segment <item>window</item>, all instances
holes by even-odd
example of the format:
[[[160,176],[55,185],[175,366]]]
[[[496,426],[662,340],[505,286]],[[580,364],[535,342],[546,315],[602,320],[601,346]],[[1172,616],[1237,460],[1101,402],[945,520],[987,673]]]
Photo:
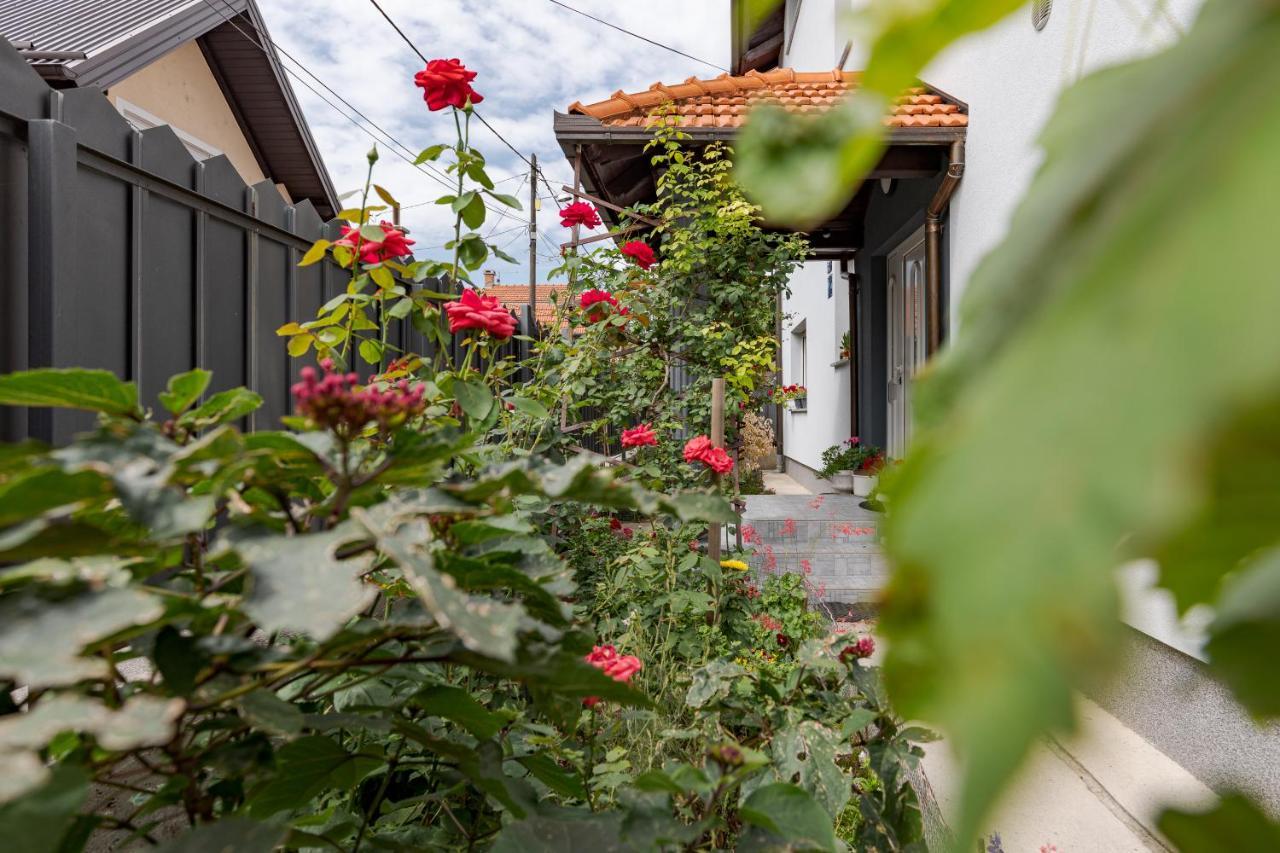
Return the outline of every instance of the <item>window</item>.
[[[789,383],[806,387],[807,369],[807,330],[806,321],[802,320],[792,329],[791,335],[792,343],[791,378]],[[805,397],[801,397],[793,401],[793,409],[797,411],[804,411],[807,407],[807,401]]]
[[[1047,23],[1052,11],[1053,4],[1053,0],[1033,0],[1032,7],[1032,21],[1034,28],[1038,31],[1043,30]]]
[[[144,130],[161,126],[169,123],[146,110],[121,98],[116,99],[116,108],[126,120],[137,129]],[[205,160],[219,155],[223,152],[178,128],[170,126],[174,133],[197,161]]]

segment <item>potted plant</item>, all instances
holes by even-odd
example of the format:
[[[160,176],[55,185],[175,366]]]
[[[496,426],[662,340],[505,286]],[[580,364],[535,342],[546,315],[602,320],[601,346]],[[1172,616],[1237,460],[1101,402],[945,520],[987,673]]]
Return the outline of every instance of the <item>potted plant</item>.
[[[851,358],[852,352],[852,345],[851,332],[847,331],[841,337],[839,345],[839,358],[843,360],[847,360]]]
[[[853,436],[839,444],[827,448],[822,455],[823,467],[819,470],[819,475],[830,482],[833,488],[840,492],[849,493],[855,490],[855,472],[860,469],[866,455],[866,449],[857,436]]]
[[[869,445],[859,445],[862,450],[862,456],[852,474],[854,496],[867,497],[876,489],[879,474],[885,463],[885,455],[881,449]]]

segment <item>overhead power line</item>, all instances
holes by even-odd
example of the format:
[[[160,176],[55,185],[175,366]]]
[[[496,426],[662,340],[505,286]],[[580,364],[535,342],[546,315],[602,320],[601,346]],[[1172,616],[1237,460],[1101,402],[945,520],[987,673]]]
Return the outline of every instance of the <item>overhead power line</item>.
[[[424,64],[430,61],[414,42],[387,12],[377,0],[368,0],[371,4]],[[533,171],[532,161],[520,151],[510,142],[472,105],[472,114],[496,137],[513,153]],[[539,170],[538,175],[549,190],[554,195],[551,185]]]
[[[590,14],[558,0],[548,0],[552,4],[589,19],[602,25],[623,33],[652,45],[727,73],[731,73],[727,68],[692,55],[683,51],[634,32],[625,28]]]
[[[327,84],[299,60],[264,33],[255,28],[255,33],[277,51],[285,56],[322,87],[377,130],[385,139],[379,137],[323,95],[313,86],[282,62],[280,66],[282,70],[376,142],[382,142],[389,145],[391,152],[450,191],[456,188],[445,175],[436,170],[414,162],[416,156],[411,149],[367,116]],[[269,57],[269,53],[266,48],[209,0],[202,0],[206,5],[238,32],[250,44]],[[486,204],[486,209],[502,218],[508,218],[508,212]],[[233,15],[240,14],[227,0],[218,0]]]

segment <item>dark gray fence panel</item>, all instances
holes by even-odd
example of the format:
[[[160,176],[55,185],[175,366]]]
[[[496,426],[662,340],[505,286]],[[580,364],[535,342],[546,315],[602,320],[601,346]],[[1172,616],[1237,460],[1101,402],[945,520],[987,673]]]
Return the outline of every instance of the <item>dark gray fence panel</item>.
[[[129,125],[98,90],[52,91],[11,47],[0,40],[0,222],[8,239],[0,244],[0,373],[43,366],[104,368],[139,384],[142,403],[154,409],[170,375],[198,366],[214,372],[210,393],[246,384],[264,397],[264,405],[247,426],[273,429],[291,409],[290,389],[302,364],[287,355],[286,341],[275,332],[285,322],[311,320],[323,304],[346,289],[351,273],[328,260],[302,269],[296,265],[317,237],[338,238],[339,224],[322,222],[309,202],[290,207],[270,181],[248,188],[225,155],[197,163],[168,126],[139,132]],[[0,408],[0,441],[33,437],[61,444],[94,424],[87,413]],[[405,320],[391,324],[387,340],[392,346],[434,356],[439,345]],[[511,341],[501,352],[527,359],[530,349],[527,342]],[[421,285],[435,291],[458,293],[453,283],[428,280]],[[537,334],[529,316],[521,318],[522,334]],[[461,358],[460,340],[449,336],[451,355]],[[356,364],[362,377],[374,372],[370,365]]]

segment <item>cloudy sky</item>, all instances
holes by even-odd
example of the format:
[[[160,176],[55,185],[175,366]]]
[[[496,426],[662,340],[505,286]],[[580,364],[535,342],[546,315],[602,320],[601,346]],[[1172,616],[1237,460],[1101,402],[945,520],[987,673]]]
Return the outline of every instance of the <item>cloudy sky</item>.
[[[586,103],[608,98],[615,90],[638,91],[659,80],[667,82],[718,75],[720,70],[659,48],[568,11],[547,0],[378,0],[427,58],[457,58],[480,75],[473,85],[485,98],[479,112],[524,156],[537,152],[541,169],[554,188],[571,182],[571,168],[554,140],[552,114],[579,99]],[[451,141],[454,127],[449,112],[429,113],[412,78],[423,63],[366,0],[259,0],[272,39],[338,94],[413,153],[434,143]],[[717,65],[729,65],[728,0],[563,0],[571,6]],[[451,237],[452,221],[446,210],[431,203],[448,190],[395,154],[412,155],[383,140],[374,180],[390,189],[404,206],[403,221],[411,230],[418,256],[446,257],[443,245]],[[294,78],[293,84],[339,194],[362,187],[371,137]],[[500,220],[492,213],[482,230],[521,263],[494,263],[503,283],[527,283],[527,211]],[[498,189],[528,202],[527,166],[486,129],[474,122],[472,138],[485,154]],[[544,281],[567,234],[559,226],[555,205],[544,185],[539,220],[539,279]],[[282,56],[282,61],[349,116],[353,112]],[[373,135],[383,135],[353,114]]]

